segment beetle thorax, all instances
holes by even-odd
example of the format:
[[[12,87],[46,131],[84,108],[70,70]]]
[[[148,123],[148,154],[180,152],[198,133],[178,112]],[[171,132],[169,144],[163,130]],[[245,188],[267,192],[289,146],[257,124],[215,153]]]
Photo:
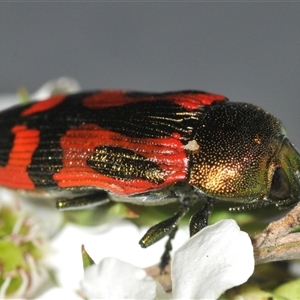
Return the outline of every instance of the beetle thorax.
[[[190,160],[190,183],[208,195],[222,200],[235,201],[241,202],[255,200],[266,195],[270,187],[270,177],[269,166],[272,159],[280,147],[284,132],[279,121],[270,114],[255,106],[241,103],[228,104],[211,106],[205,108],[199,122],[195,135],[195,139],[200,149],[191,153]]]

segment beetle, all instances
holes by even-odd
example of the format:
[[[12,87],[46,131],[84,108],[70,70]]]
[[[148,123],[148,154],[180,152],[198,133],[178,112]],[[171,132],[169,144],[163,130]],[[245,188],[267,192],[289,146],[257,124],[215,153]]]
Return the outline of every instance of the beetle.
[[[206,200],[203,208],[192,216],[190,222],[190,232],[191,236],[206,226],[215,201],[229,201],[240,205],[236,210],[251,209],[273,204],[281,208],[297,204],[300,196],[300,154],[289,140],[280,121],[264,110],[251,104],[229,102],[225,96],[199,91],[187,91],[156,93],[116,90],[102,90],[66,95],[56,95],[45,100],[7,109],[0,114],[0,185],[28,193],[56,199],[57,207],[62,210],[98,205],[113,201],[127,202],[142,205],[162,205],[172,202],[179,202],[178,211],[171,217],[151,227],[140,241],[141,247],[147,247],[169,234],[169,241],[173,238],[179,221],[197,201]],[[163,265],[167,263],[168,247],[162,261]]]

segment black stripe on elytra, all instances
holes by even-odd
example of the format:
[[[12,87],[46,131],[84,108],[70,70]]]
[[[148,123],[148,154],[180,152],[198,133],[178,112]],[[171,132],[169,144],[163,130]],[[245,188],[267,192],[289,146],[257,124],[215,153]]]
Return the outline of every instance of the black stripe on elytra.
[[[1,131],[0,138],[0,146],[0,166],[2,166],[3,167],[7,165],[9,158],[10,153],[12,149],[14,140],[14,135],[8,128],[1,126],[2,125],[0,121],[0,124]]]
[[[95,123],[102,127],[129,137],[146,138],[153,138],[168,137],[174,133],[178,133],[182,136],[182,140],[186,140],[191,136],[198,119],[200,111],[195,111],[187,110],[183,107],[164,98],[164,94],[161,94],[161,99],[159,94],[153,94],[156,100],[148,101],[144,101],[124,104],[120,106],[114,106],[96,110],[83,107],[81,117],[83,122],[91,123]],[[126,96],[134,98],[135,93],[127,93]],[[145,93],[144,96],[147,95],[151,100],[151,94]],[[109,104],[109,99],[107,101]]]
[[[209,93],[204,91],[194,90],[184,90],[180,91],[174,91],[159,93],[144,92],[134,91],[128,91],[125,95],[131,98],[152,97],[151,96],[163,99],[163,97],[176,96],[177,98],[181,95],[190,95],[197,94],[197,95],[201,94],[206,95],[211,94]]]
[[[140,154],[136,154],[134,151],[118,147],[108,146],[102,146],[96,148],[93,153],[87,161],[88,166],[95,170],[99,173],[108,176],[118,179],[126,180],[143,179],[148,181],[154,183],[158,184],[164,182],[165,173],[163,171],[158,165]]]
[[[56,187],[57,183],[53,179],[53,175],[59,172],[63,166],[63,151],[60,145],[60,138],[65,134],[68,129],[79,126],[81,124],[80,109],[82,99],[93,94],[91,93],[82,93],[71,96],[67,96],[65,100],[51,109],[23,118],[31,128],[38,128],[40,131],[40,142],[33,155],[31,164],[26,168],[31,179],[37,188],[50,187]]]

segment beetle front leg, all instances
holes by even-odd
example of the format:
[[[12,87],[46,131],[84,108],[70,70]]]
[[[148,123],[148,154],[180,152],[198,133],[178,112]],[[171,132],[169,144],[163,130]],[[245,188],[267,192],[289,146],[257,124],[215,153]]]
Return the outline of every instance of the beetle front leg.
[[[190,237],[192,236],[208,225],[208,220],[211,213],[213,209],[214,201],[212,198],[207,198],[207,200],[203,208],[194,214],[191,218],[189,226],[190,232]]]

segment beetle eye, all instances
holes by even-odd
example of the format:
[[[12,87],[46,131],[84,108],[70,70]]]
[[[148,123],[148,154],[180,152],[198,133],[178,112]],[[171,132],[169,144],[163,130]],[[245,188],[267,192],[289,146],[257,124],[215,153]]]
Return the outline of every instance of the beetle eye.
[[[282,168],[277,168],[274,173],[272,181],[270,193],[269,195],[271,199],[278,200],[283,200],[289,198],[291,193],[290,184],[287,176],[285,172]]]

